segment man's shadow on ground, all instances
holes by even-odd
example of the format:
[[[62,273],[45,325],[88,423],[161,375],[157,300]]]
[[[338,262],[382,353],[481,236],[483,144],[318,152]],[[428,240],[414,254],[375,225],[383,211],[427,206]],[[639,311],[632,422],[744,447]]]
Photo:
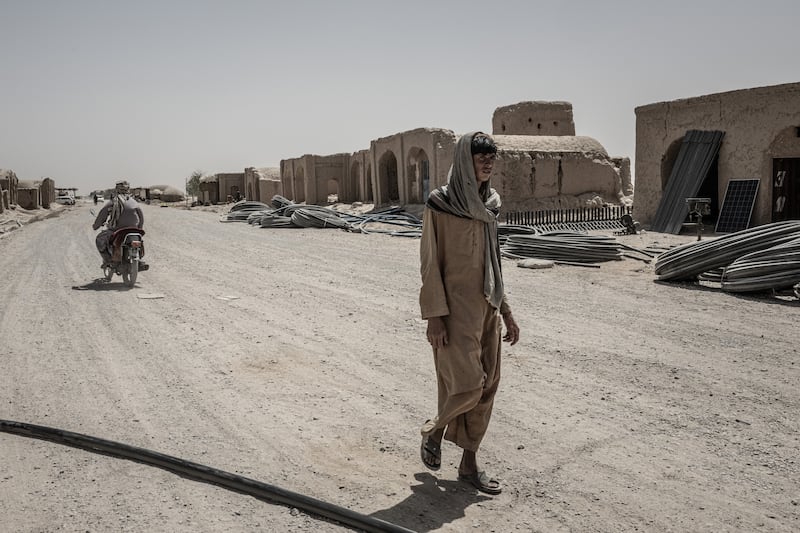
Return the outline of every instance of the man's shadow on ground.
[[[124,290],[129,290],[133,287],[129,287],[123,282],[112,282],[108,281],[104,278],[97,278],[83,285],[72,286],[72,289],[77,291],[88,290],[101,291]]]
[[[492,498],[481,494],[466,483],[453,480],[441,480],[431,474],[423,472],[415,474],[414,478],[421,483],[410,487],[412,494],[404,500],[391,507],[371,513],[371,516],[420,532],[435,530],[453,521],[464,517],[466,507]]]

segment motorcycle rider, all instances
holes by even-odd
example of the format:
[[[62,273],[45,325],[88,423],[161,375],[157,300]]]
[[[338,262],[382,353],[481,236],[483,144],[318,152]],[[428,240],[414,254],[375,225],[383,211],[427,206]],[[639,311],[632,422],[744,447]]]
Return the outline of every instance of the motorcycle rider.
[[[107,227],[96,236],[96,246],[103,260],[102,269],[112,263],[112,256],[109,250],[109,240],[117,228],[132,227],[143,228],[144,219],[142,211],[135,199],[131,195],[128,181],[120,181],[115,184],[115,191],[110,200],[106,201],[97,216],[92,227],[97,231],[105,222]],[[146,270],[145,263],[141,260],[139,270]]]

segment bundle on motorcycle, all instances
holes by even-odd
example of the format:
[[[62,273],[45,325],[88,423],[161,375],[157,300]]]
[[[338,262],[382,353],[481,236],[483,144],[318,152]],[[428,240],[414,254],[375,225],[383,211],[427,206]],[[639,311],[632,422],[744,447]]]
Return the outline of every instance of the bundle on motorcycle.
[[[105,280],[110,281],[114,274],[121,275],[125,284],[130,287],[134,286],[139,271],[146,271],[150,267],[142,262],[144,255],[144,247],[143,238],[145,231],[137,227],[123,227],[114,231],[109,241],[109,250],[112,255],[112,262],[103,266]]]

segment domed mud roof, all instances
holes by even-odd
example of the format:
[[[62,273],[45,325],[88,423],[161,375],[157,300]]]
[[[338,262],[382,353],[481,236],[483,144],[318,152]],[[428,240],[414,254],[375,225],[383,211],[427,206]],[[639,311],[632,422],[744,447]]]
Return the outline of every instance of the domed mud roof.
[[[581,153],[608,158],[608,154],[604,147],[595,139],[587,136],[561,136],[517,135],[492,135],[500,151],[506,151],[510,152],[517,151],[551,153]]]

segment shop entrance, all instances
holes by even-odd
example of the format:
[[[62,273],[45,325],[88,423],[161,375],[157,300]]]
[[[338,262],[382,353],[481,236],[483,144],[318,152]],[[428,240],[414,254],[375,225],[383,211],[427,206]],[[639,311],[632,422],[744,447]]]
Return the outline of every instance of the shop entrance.
[[[777,222],[787,220],[800,220],[800,158],[777,158],[773,160],[772,185],[772,221]]]

